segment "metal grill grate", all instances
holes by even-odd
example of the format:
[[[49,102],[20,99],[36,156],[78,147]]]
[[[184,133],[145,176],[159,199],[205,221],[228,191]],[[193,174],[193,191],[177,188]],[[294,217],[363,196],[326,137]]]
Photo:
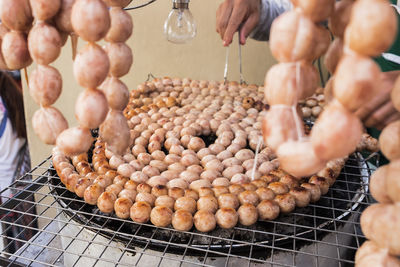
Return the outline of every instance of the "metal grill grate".
[[[0,206],[3,238],[6,231],[13,226],[18,226],[22,229],[33,229],[33,223],[24,225],[18,220],[9,223],[3,218],[11,213],[16,213],[20,216],[30,211],[20,212],[21,201],[35,195],[36,201],[31,203],[37,210],[37,217],[40,229],[36,235],[27,242],[18,237],[10,239],[11,243],[16,242],[24,242],[23,246],[15,253],[9,253],[6,246],[1,253],[0,266],[166,266],[170,267],[175,266],[352,266],[355,252],[365,239],[359,228],[359,214],[372,200],[368,193],[368,181],[374,166],[362,158],[358,152],[349,159],[336,183],[321,200],[304,209],[297,209],[289,215],[280,216],[277,220],[270,222],[260,222],[254,227],[237,227],[232,230],[219,230],[206,234],[195,232],[182,233],[169,228],[158,228],[150,224],[138,224],[130,220],[123,220],[111,215],[103,214],[66,190],[57,177],[48,159],[44,161],[27,174],[32,176],[33,181],[23,181],[27,186],[12,198]],[[369,157],[377,161],[378,156],[374,154]]]

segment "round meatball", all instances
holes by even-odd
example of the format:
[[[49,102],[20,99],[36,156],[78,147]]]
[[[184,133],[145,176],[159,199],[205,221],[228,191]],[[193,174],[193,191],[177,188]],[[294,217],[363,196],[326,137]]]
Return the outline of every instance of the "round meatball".
[[[250,181],[250,180],[247,175],[240,173],[238,173],[234,175],[231,180],[231,183],[238,184],[242,184],[251,182]]]
[[[192,213],[193,215],[196,211],[196,200],[192,199],[194,198],[186,197],[181,197],[177,199],[176,200],[174,206],[174,210],[186,210]]]
[[[197,201],[199,198],[199,197],[198,193],[194,190],[190,189],[186,189],[185,191],[185,195],[183,196],[192,198]]]
[[[148,165],[146,166],[142,169],[143,174],[147,175],[147,177],[159,176],[160,174],[160,173],[159,169],[156,168],[152,166]],[[131,176],[131,180],[134,180],[136,179],[133,179]]]
[[[145,223],[150,220],[151,206],[146,202],[140,201],[134,203],[130,210],[130,216],[133,221],[140,223]]]
[[[84,195],[85,190],[93,183],[91,180],[85,177],[78,180],[75,186],[74,191],[76,194],[78,196],[82,198]]]
[[[311,197],[311,191],[303,187],[294,187],[288,192],[295,198],[296,206],[299,207],[305,207],[310,203]]]
[[[189,187],[189,183],[185,180],[181,178],[175,178],[177,179],[173,179],[168,182],[167,185],[168,188],[173,188],[175,187],[185,189]]]
[[[277,177],[281,178],[287,174],[286,172],[281,169],[277,169],[279,170],[274,170],[269,173],[271,175],[273,175]]]
[[[230,183],[230,181],[226,178],[220,177],[222,178],[216,178],[212,183],[213,186],[222,186],[229,187]]]
[[[200,174],[200,178],[202,179],[209,180],[211,182],[212,182],[218,177],[221,175],[219,171],[215,170],[205,170]]]
[[[111,193],[106,191],[101,194],[97,200],[97,205],[100,211],[101,211],[104,213],[109,213],[113,212],[114,208],[114,204],[117,198],[115,194]]]
[[[290,194],[288,193],[284,193],[286,194],[277,195],[274,200],[279,206],[282,213],[288,213],[294,210],[296,206],[296,202],[294,197]]]
[[[168,195],[168,190],[166,186],[162,185],[157,185],[151,189],[151,192],[156,198],[163,195]]]
[[[266,187],[267,187],[268,183],[267,185],[267,182],[261,179],[258,179],[251,182],[251,183],[257,187],[257,188]]]
[[[173,198],[176,199],[177,199],[184,196],[184,190],[181,188],[177,187],[173,187],[168,189],[168,195]]]
[[[137,185],[136,190],[139,193],[150,193],[152,189],[153,188],[149,185],[145,183],[141,183]]]
[[[249,159],[254,159],[255,155],[254,152],[249,149],[243,149],[239,151],[235,154],[235,158],[236,158],[242,162],[243,162]]]
[[[208,148],[202,148],[204,149],[200,149],[197,153],[197,156],[201,159],[208,155],[212,154],[213,152]]]
[[[310,178],[309,183],[318,185],[320,188],[322,196],[323,195],[324,195],[328,192],[329,188],[329,182],[327,182],[327,179],[323,177],[320,177],[315,175]]]
[[[133,202],[135,201],[137,193],[136,190],[132,189],[123,189],[118,195],[119,198],[127,198],[131,200]]]
[[[293,177],[294,176],[288,175],[286,175],[280,178],[280,182],[288,186],[288,188],[292,188],[298,186],[299,186],[299,184],[298,180]]]
[[[154,195],[151,194],[146,192],[140,192],[142,193],[138,193],[135,200],[137,202],[147,202],[150,206],[154,206],[155,200],[156,199]]]
[[[176,210],[172,217],[172,225],[174,228],[175,229],[179,231],[189,231],[193,226],[193,218],[192,213],[186,210]]]
[[[151,166],[159,170],[159,174],[160,173],[167,170],[168,169],[168,165],[163,161],[159,160],[152,160],[149,164],[149,166]]]
[[[261,187],[257,189],[256,192],[258,195],[261,201],[266,200],[273,200],[275,196],[275,193],[269,188],[265,187]]]
[[[258,212],[256,208],[256,207],[251,204],[247,203],[244,204],[239,207],[239,208],[237,212],[239,217],[239,223],[245,226],[249,226],[252,225],[256,223],[258,218]]]
[[[220,208],[232,208],[236,210],[239,206],[239,200],[237,196],[231,193],[225,193],[218,196],[218,204]]]
[[[239,195],[242,192],[246,190],[240,185],[238,184],[233,184],[229,186],[229,192],[235,195]]]
[[[115,184],[117,184],[123,187],[125,186],[126,182],[130,181],[129,180],[129,179],[120,175],[116,175],[115,177],[114,175],[113,182]],[[105,174],[105,177],[110,178],[111,178],[112,175],[109,173],[112,171],[110,171]]]
[[[154,176],[150,178],[147,182],[147,184],[151,186],[151,187],[155,187],[159,185],[166,186],[168,182],[168,179],[164,177],[160,176]]]
[[[201,138],[197,137],[192,137],[189,142],[188,144],[188,148],[196,152],[198,152],[202,149],[205,148],[205,144],[203,140]]]
[[[167,207],[172,210],[174,207],[175,199],[167,195],[162,195],[164,196],[158,196],[155,202],[155,206],[163,206]]]
[[[184,171],[185,171],[186,167],[181,163],[178,162],[174,163],[168,166],[168,170],[173,171],[180,173]]]
[[[228,229],[232,228],[237,224],[238,220],[238,215],[235,209],[231,208],[221,208],[216,212],[215,216],[217,223],[221,228]]]
[[[116,214],[118,218],[125,219],[129,218],[130,214],[130,210],[133,204],[132,200],[128,198],[123,197],[119,197],[115,202],[114,205],[114,209]]]
[[[217,199],[213,196],[209,196],[211,195],[207,196],[200,197],[198,201],[197,202],[197,209],[200,210],[204,210],[214,213],[217,211],[218,207],[218,203]]]
[[[151,211],[150,216],[150,220],[155,226],[160,227],[166,227],[171,224],[172,220],[172,216],[173,214],[172,210],[167,207],[163,206],[155,206]]]
[[[252,191],[244,191],[240,193],[238,197],[240,202],[242,205],[246,203],[253,204],[251,205],[257,206],[259,202],[259,198],[256,192]]]
[[[125,190],[126,189],[136,190],[138,183],[134,181],[130,180],[126,182],[124,186]]]
[[[231,167],[234,166],[241,166],[241,161],[236,158],[232,157],[233,158],[226,159],[222,161],[223,164],[225,168]]]
[[[108,192],[112,193],[116,196],[118,196],[118,194],[122,191],[123,187],[117,184],[113,184],[108,186],[107,187],[105,191]]]
[[[280,182],[273,182],[268,185],[269,190],[270,189],[277,195],[283,194],[289,192],[289,190],[288,186]]]
[[[137,183],[143,183],[148,181],[149,177],[148,175],[141,171],[135,171],[137,172],[133,172],[130,177],[131,180]]]
[[[260,202],[260,203],[257,207],[258,215],[261,220],[272,220],[276,219],[279,215],[280,211],[280,207],[275,201],[271,200],[264,200]]]
[[[257,188],[254,184],[250,183],[245,183],[241,185],[245,190],[251,191],[255,191]]]
[[[93,184],[94,183],[98,184],[102,187],[105,188],[112,184],[113,183],[112,179],[108,178],[104,177],[106,176],[100,175],[94,180]]]
[[[175,171],[168,170],[163,172],[162,171],[161,176],[164,177],[170,181],[179,177],[179,173]]]
[[[207,170],[214,170],[220,172],[221,172],[225,169],[224,168],[223,164],[219,160],[215,158],[216,159],[213,159],[207,162],[204,167]]]
[[[186,170],[186,171],[181,172],[180,177],[182,179],[183,179],[189,183],[189,184],[199,179],[200,178],[199,174],[195,172],[189,171]]]
[[[313,203],[316,202],[320,199],[321,195],[321,191],[319,186],[314,184],[308,183],[304,183],[300,185],[302,186],[301,187],[305,188],[309,190],[311,194],[311,201],[309,201]]]
[[[229,193],[229,189],[227,187],[221,186],[214,186],[213,188],[212,186],[212,190],[214,191],[215,198],[216,196],[217,198],[221,195],[224,194]]]
[[[95,205],[97,202],[97,200],[102,193],[104,192],[104,188],[102,187],[98,184],[92,184],[85,189],[84,194],[84,198],[85,202],[91,205]]]
[[[216,220],[214,214],[206,210],[199,210],[194,216],[194,224],[197,230],[201,232],[209,232],[215,229],[216,225]]]
[[[211,188],[207,187],[201,187],[198,192],[199,193],[199,197],[208,196],[214,196],[214,192]]]
[[[280,178],[276,176],[271,174],[267,174],[267,175],[262,176],[260,179],[264,181],[268,184],[275,182],[277,182],[281,179]]]
[[[244,170],[242,166],[240,165],[234,165],[232,166],[226,167],[224,171],[222,173],[223,176],[228,179],[232,179],[234,176],[234,175],[242,173]]]

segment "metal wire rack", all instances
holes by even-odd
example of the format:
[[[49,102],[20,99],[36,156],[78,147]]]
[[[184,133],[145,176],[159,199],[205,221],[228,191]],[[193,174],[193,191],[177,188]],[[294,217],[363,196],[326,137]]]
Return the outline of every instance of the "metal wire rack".
[[[1,251],[0,266],[187,266],[352,266],[355,252],[364,240],[359,225],[359,216],[362,210],[373,201],[368,192],[368,180],[375,166],[366,161],[358,152],[349,159],[336,183],[320,201],[302,209],[297,209],[289,215],[280,216],[276,221],[258,223],[255,227],[247,227],[239,226],[232,230],[217,230],[208,234],[193,231],[182,233],[170,228],[158,228],[150,224],[138,224],[130,220],[119,219],[112,215],[103,214],[66,190],[51,166],[50,160],[46,159],[27,174],[32,176],[32,181],[19,181],[27,185],[20,192],[0,206],[2,228],[2,237],[5,238],[8,228],[17,226],[24,230],[33,228],[34,223],[39,222],[38,233],[28,241],[22,240],[20,236],[8,239],[9,243]],[[17,207],[35,194],[36,201],[31,201],[32,207],[36,208],[37,214],[32,222],[23,224],[19,219],[9,223],[5,218],[12,213],[22,216],[30,213],[30,210],[22,211]],[[14,253],[9,252],[8,248],[14,241],[23,243],[22,247]],[[377,156],[373,154],[367,158],[377,161]]]

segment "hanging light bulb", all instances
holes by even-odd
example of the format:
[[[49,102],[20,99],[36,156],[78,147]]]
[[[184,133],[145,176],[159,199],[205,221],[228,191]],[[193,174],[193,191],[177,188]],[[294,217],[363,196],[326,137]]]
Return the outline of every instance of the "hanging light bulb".
[[[173,43],[180,44],[186,43],[193,39],[196,35],[196,24],[192,15],[188,7],[190,0],[173,0],[173,8],[169,14],[164,24],[164,33],[168,41]]]

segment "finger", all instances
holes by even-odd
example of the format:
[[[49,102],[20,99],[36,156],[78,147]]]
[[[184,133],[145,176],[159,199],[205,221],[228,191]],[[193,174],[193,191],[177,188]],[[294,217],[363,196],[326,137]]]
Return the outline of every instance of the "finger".
[[[220,34],[222,40],[223,35],[221,35],[222,21],[221,23],[222,16],[224,5],[224,3],[222,3],[218,8],[216,14],[216,32]]]
[[[390,93],[393,87],[393,79],[389,78],[392,76],[387,73],[381,73],[380,78],[379,76],[380,82],[380,87],[378,93],[375,94],[371,100],[364,105],[358,110],[357,110],[355,114],[362,120],[366,120],[369,117],[377,110],[382,106],[387,103],[390,102]]]
[[[216,14],[216,31],[217,33],[221,33],[222,23],[222,17],[224,10],[224,3],[222,3],[218,8]]]
[[[355,113],[361,120],[365,120],[369,117],[378,109],[385,104],[389,102],[390,102],[390,94],[385,92],[382,93],[376,96],[370,101],[357,110]]]
[[[365,120],[365,126],[368,127],[375,127],[381,124],[388,118],[393,114],[397,112],[394,108],[392,103],[391,102],[387,102],[387,103],[374,112],[374,113]]]
[[[246,20],[241,29],[240,36],[240,42],[243,46],[244,45],[248,36],[257,25],[259,21],[259,13],[254,13]]]
[[[379,128],[382,129],[386,127],[386,126],[395,121],[400,120],[400,113],[398,112],[395,113],[390,116],[381,124],[380,123],[378,130]]]
[[[236,7],[234,7],[234,8],[231,15],[226,29],[225,32],[223,40],[224,40],[224,46],[228,46],[232,41],[234,33],[237,31],[242,22],[244,18],[246,13],[245,9],[238,6]]]
[[[393,106],[391,102],[389,102],[387,103],[372,113],[372,115],[368,117],[365,121],[366,128],[367,127],[375,127],[381,124],[388,118],[393,114],[397,112],[396,111]]]
[[[222,12],[221,10],[222,4],[217,8],[216,15],[216,21],[215,28],[217,33],[221,32],[220,31],[220,24],[219,26],[220,22],[221,12]]]
[[[221,38],[222,39],[223,39],[228,22],[232,12],[233,6],[233,2],[228,0],[226,1],[220,5],[217,11],[216,25],[217,31],[220,34]]]

